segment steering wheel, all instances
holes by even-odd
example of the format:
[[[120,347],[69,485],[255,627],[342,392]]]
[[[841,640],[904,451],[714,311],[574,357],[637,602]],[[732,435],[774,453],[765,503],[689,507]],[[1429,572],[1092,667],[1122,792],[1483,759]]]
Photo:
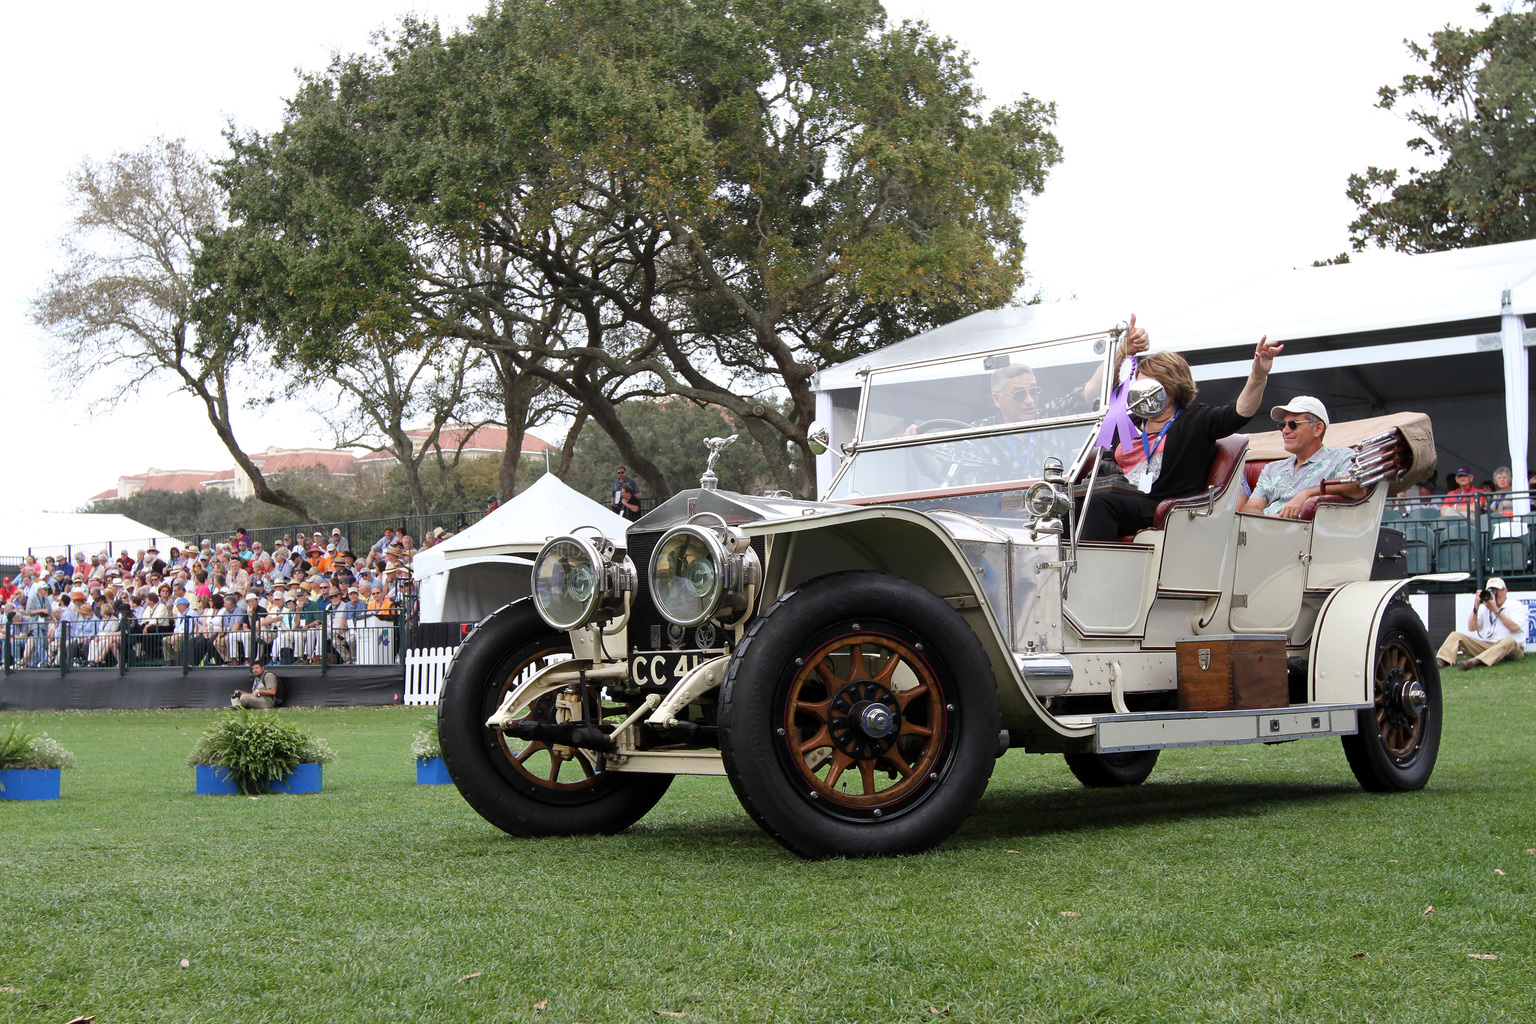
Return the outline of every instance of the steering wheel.
[[[998,468],[1011,465],[1013,460],[1006,449],[996,437],[958,439],[929,446],[918,453],[916,461],[922,471],[945,486],[980,482],[995,476]],[[944,431],[973,429],[973,424],[949,418],[933,418],[918,424],[915,429],[917,435]]]

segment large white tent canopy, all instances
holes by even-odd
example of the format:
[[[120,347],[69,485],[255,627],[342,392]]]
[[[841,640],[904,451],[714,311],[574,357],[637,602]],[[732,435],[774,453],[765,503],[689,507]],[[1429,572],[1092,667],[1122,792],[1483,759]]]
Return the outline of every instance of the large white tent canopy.
[[[131,552],[154,546],[164,554],[173,545],[182,546],[182,542],[153,527],[118,514],[7,511],[0,514],[0,560],[17,560],[29,553],[42,557],[48,555],[72,557],[75,552],[84,551],[88,556],[104,550],[115,556],[126,547]]]
[[[1410,410],[1429,412],[1433,418],[1443,466],[1469,465],[1482,477],[1500,463],[1512,466],[1517,487],[1528,475],[1530,370],[1528,352],[1536,335],[1536,240],[1268,274],[1222,293],[1131,297],[1119,309],[1091,303],[1063,302],[980,312],[819,373],[818,418],[832,425],[836,442],[838,417],[862,383],[859,370],[1099,332],[1125,320],[1133,311],[1151,334],[1154,348],[1185,354],[1207,401],[1231,401],[1250,367],[1253,347],[1262,334],[1287,346],[1275,366],[1267,396],[1281,399],[1307,393],[1321,397],[1337,420]],[[819,479],[831,479],[833,456],[818,459]]]
[[[419,582],[422,622],[475,621],[506,603],[527,595],[529,569],[534,555],[554,536],[567,534],[579,527],[595,528],[611,539],[622,540],[629,524],[626,520],[565,484],[553,474],[546,474],[505,504],[469,528],[414,557],[411,567]]]

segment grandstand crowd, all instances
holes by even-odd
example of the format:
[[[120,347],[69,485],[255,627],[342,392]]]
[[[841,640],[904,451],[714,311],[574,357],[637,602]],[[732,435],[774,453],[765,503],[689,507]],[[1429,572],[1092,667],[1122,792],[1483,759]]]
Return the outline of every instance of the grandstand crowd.
[[[410,563],[418,550],[411,537],[388,526],[368,550],[353,553],[340,529],[284,538],[269,552],[241,528],[220,544],[204,539],[197,548],[110,553],[24,559],[18,574],[0,582],[0,607],[5,623],[5,660],[10,667],[87,667],[245,664],[256,659],[281,664],[387,664],[400,660],[400,625],[414,619],[417,601]],[[438,528],[422,549],[448,536]]]

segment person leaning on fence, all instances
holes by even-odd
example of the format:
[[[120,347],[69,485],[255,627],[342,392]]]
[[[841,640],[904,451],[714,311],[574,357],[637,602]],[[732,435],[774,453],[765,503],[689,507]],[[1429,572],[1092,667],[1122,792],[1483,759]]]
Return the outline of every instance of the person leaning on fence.
[[[1527,631],[1528,611],[1523,601],[1509,601],[1507,586],[1502,578],[1492,577],[1476,596],[1476,601],[1467,621],[1467,628],[1471,634],[1451,632],[1435,655],[1441,667],[1455,663],[1462,670],[1491,666],[1503,660],[1518,660],[1524,657],[1523,642]],[[1459,654],[1464,652],[1471,657],[1458,661]]]

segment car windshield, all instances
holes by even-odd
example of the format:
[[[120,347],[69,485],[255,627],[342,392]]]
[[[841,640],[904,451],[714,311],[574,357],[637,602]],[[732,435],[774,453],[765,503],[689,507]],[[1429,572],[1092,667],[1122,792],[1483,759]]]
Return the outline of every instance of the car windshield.
[[[947,488],[976,487],[1040,478],[1046,458],[1054,457],[1071,467],[1094,432],[1104,399],[1103,378],[1112,338],[1108,333],[869,371],[861,401],[854,453],[837,475],[826,497],[830,500],[846,500]]]

